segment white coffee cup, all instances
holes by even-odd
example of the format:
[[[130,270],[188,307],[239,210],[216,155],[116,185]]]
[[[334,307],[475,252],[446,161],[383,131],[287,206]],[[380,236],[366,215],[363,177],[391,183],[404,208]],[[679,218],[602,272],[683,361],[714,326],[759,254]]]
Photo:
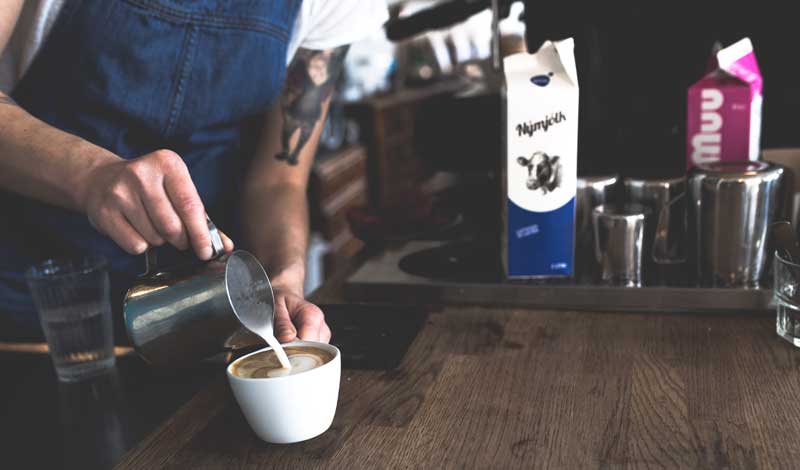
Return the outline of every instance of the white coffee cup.
[[[341,357],[339,349],[329,344],[304,341],[295,341],[282,346],[314,347],[334,354],[332,360],[314,369],[294,375],[268,378],[244,378],[233,374],[232,369],[235,364],[254,354],[271,349],[267,348],[246,355],[230,364],[227,369],[227,375],[234,395],[247,421],[255,433],[263,440],[270,443],[282,444],[299,442],[318,436],[327,430],[332,423],[337,406],[341,369]]]

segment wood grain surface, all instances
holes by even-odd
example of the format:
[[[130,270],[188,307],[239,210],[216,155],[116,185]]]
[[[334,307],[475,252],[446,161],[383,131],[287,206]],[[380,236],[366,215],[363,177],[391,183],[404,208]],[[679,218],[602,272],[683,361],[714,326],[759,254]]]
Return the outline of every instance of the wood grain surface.
[[[280,446],[263,443],[250,431],[223,380],[197,396],[160,429],[124,457],[118,468],[266,469],[285,468],[380,469],[455,468],[497,469],[660,468],[798,468],[800,464],[800,374],[800,352],[774,334],[774,317],[759,315],[676,315],[555,312],[454,307],[432,314],[397,371],[343,371],[338,411],[332,428],[320,437],[304,443]]]

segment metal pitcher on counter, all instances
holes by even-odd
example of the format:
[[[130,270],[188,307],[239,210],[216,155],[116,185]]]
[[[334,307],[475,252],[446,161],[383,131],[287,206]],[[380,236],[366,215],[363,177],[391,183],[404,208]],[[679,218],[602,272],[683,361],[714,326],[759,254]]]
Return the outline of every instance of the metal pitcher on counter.
[[[198,361],[211,356],[233,346],[231,341],[242,326],[237,314],[253,308],[274,309],[273,291],[266,272],[253,254],[240,250],[226,255],[217,228],[208,218],[208,226],[212,242],[213,255],[211,260],[195,267],[165,271],[158,268],[155,250],[147,250],[146,271],[128,291],[124,301],[124,316],[127,332],[137,352],[150,364],[161,366],[176,366]]]
[[[783,167],[759,161],[741,162],[716,162],[695,167],[690,174],[688,189],[690,197],[691,245],[697,266],[698,281],[704,287],[735,287],[754,288],[759,286],[765,276],[765,270],[768,260],[768,228],[786,209],[786,189],[781,186],[785,171]]]
[[[776,220],[788,218],[787,209],[791,206],[790,191],[785,178],[786,168],[760,161],[740,162],[721,162],[699,165],[689,173],[688,180],[682,177],[626,178],[624,182],[627,203],[643,204],[651,208],[655,216],[651,227],[645,230],[653,251],[646,254],[649,263],[645,263],[644,270],[649,272],[650,283],[654,278],[653,274],[661,275],[672,271],[661,271],[673,265],[678,268],[688,260],[695,269],[693,283],[706,287],[758,288],[764,280],[768,263],[768,226]],[[625,247],[633,257],[636,246],[628,242]],[[685,279],[686,270],[675,270]],[[654,282],[676,281],[665,278]]]
[[[686,181],[684,177],[667,176],[654,178],[637,178],[629,177],[624,180],[626,202],[645,205],[653,211],[655,226],[652,235],[653,239],[651,256],[652,262],[660,265],[685,263],[687,257],[686,212]]]
[[[595,253],[593,218],[592,214],[594,209],[601,205],[614,202],[614,190],[619,178],[615,173],[606,175],[596,175],[592,176],[582,175],[578,177],[576,188],[575,233],[576,234],[575,245],[576,269],[578,277],[583,277],[591,280],[598,269]]]

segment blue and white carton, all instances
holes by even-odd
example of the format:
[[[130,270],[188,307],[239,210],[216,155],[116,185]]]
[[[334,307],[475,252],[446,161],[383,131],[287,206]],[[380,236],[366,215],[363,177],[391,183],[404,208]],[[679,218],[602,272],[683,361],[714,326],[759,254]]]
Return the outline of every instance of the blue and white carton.
[[[577,167],[579,92],[573,38],[560,41],[545,41],[536,54],[520,53],[504,58],[505,85],[506,154],[504,160],[503,263],[507,278],[540,278],[572,276],[574,267],[574,228]]]

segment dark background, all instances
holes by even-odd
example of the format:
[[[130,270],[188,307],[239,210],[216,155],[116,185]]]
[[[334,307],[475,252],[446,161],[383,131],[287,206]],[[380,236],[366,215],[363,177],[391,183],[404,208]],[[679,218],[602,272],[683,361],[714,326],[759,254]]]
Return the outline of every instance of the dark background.
[[[760,2],[741,3],[699,2],[684,4],[673,2],[614,2],[538,1],[526,0],[527,43],[530,50],[536,50],[544,39],[575,38],[579,79],[581,88],[579,171],[586,174],[616,171],[624,173],[682,172],[685,160],[686,89],[703,75],[715,40],[727,46],[746,36],[751,38],[764,80],[762,148],[800,146],[796,111],[800,105],[800,64],[797,59],[798,18],[790,13],[794,8]]]

